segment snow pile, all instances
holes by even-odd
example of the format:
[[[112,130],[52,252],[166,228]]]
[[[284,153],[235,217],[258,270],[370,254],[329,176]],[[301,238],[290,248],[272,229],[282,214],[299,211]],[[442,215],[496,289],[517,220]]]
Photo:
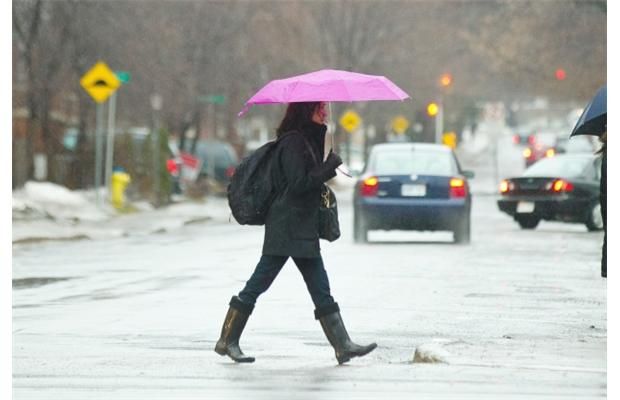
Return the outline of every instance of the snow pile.
[[[85,192],[76,191],[72,191],[62,186],[47,182],[31,182],[26,183],[22,189],[13,192],[12,205],[13,215],[13,219],[34,219],[47,218],[57,220],[70,220],[101,221],[109,218],[109,214],[98,208]]]
[[[414,354],[413,363],[442,363],[449,364],[448,360],[451,354],[445,350],[437,344],[424,344],[417,347]]]
[[[148,235],[176,230],[188,225],[204,223],[216,219],[219,223],[228,221],[230,214],[226,198],[213,197],[201,202],[192,202],[187,199],[161,208],[155,208],[146,201],[132,203],[132,212],[118,214],[104,198],[105,191],[101,190],[101,205],[97,207],[94,191],[72,191],[52,183],[28,182],[23,188],[13,192],[12,209],[13,213],[12,234],[13,243],[31,243],[54,240],[104,239],[136,235]]]

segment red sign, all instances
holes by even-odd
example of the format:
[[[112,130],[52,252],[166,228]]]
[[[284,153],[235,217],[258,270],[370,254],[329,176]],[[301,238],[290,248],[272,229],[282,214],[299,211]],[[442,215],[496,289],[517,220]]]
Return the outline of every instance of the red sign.
[[[180,154],[181,160],[183,164],[184,167],[188,167],[193,169],[197,169],[201,161],[197,158],[188,153],[182,152]]]
[[[182,152],[180,154],[180,159],[182,166],[181,172],[182,170],[181,176],[182,180],[189,181],[195,181],[200,173],[201,167],[201,161],[199,158],[192,156],[190,153]]]

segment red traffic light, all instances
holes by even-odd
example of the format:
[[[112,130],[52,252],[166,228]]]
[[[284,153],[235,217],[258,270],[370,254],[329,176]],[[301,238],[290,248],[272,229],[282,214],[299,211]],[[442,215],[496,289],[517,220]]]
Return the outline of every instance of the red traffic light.
[[[565,79],[566,77],[566,73],[564,69],[560,68],[559,68],[555,71],[555,75],[556,79],[561,81]]]

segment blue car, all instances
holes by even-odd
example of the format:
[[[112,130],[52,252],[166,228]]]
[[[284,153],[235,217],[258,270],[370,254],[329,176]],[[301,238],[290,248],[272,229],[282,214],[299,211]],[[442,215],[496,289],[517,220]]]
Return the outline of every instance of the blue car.
[[[369,230],[453,231],[456,243],[469,243],[470,237],[471,194],[467,179],[474,176],[473,172],[463,171],[452,149],[444,145],[425,143],[389,143],[376,145],[371,150],[366,167],[354,188],[354,242],[367,242]]]

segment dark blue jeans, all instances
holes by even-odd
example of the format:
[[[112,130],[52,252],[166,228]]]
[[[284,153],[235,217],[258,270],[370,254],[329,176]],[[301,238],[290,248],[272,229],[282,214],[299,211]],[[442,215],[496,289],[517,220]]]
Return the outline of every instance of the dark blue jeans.
[[[314,304],[317,310],[335,304],[330,292],[328,277],[321,256],[314,258],[307,258],[293,257],[294,262],[301,273],[305,282]],[[254,305],[258,297],[268,289],[288,259],[288,256],[263,255],[262,256],[253,273],[243,290],[239,293],[239,297],[244,303]]]

